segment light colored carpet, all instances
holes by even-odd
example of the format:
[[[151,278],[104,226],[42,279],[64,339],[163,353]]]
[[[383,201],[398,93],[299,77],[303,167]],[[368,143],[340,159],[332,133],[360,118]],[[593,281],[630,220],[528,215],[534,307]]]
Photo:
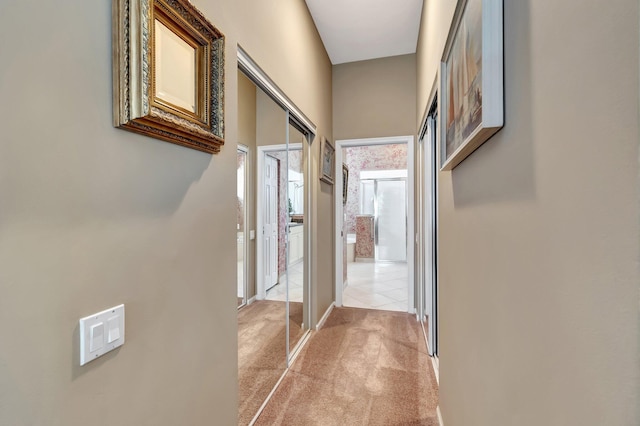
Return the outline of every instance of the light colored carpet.
[[[283,373],[286,368],[286,339],[285,302],[263,300],[255,302],[242,308],[238,312],[238,355],[239,405],[239,425],[248,425]],[[299,325],[302,321],[302,303],[290,302],[290,317],[292,321],[289,334],[291,341],[296,341],[302,336],[303,332]]]
[[[335,308],[323,328],[312,336],[258,419],[257,425],[414,425],[438,426],[436,411],[438,396],[437,384],[420,325],[412,315],[405,313],[352,308]]]

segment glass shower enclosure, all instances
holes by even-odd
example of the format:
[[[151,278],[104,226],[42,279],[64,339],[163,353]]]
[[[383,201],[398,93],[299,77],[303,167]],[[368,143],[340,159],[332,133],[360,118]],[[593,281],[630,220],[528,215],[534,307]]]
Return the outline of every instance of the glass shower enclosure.
[[[374,228],[375,261],[407,262],[407,189],[406,178],[382,178],[380,179],[366,179],[361,181],[361,214],[374,214]]]

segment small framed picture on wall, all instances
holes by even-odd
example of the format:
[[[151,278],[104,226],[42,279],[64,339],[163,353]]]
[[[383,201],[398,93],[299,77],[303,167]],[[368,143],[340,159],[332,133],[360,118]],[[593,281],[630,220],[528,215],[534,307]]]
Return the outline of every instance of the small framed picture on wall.
[[[322,137],[321,141],[320,154],[320,180],[332,185],[333,185],[334,181],[335,157],[335,149],[332,143],[326,138]]]
[[[343,186],[342,191],[343,202],[343,206],[346,205],[347,201],[348,193],[348,184],[349,170],[347,166],[343,164],[342,167],[343,180],[342,182]]]

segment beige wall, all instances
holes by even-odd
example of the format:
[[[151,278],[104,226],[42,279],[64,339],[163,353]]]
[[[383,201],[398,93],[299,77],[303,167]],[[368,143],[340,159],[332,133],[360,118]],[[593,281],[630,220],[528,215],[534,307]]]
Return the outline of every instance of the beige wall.
[[[444,421],[448,426],[483,425],[639,425],[639,320],[638,97],[638,2],[629,0],[607,2],[574,0],[562,2],[505,2],[505,127],[452,171],[439,173],[440,264],[440,397]],[[423,114],[456,1],[425,0],[418,54],[418,116]]]
[[[303,1],[289,0],[278,2],[221,1],[193,1],[226,35],[226,143],[219,155],[209,155],[111,127],[111,2],[87,3],[65,0],[48,4],[33,0],[4,2],[0,16],[0,123],[2,130],[0,149],[0,337],[0,424],[46,424],[55,425],[104,424],[204,425],[215,419],[221,424],[237,423],[237,366],[235,235],[236,144],[238,140],[236,46],[239,42],[317,126],[320,134],[331,136],[331,66]],[[123,347],[81,368],[78,364],[78,318],[120,303],[126,303],[127,341]],[[318,237],[314,246],[319,269],[332,268],[332,246]],[[331,285],[328,281],[318,291],[318,310],[330,304]],[[330,194],[322,193],[314,186],[320,209],[330,212]],[[312,232],[328,233],[332,222],[319,215]],[[317,144],[313,144],[314,160],[317,171]]]
[[[416,112],[416,54],[398,56],[336,65],[333,68],[333,112],[334,136],[336,140],[345,139],[411,135],[415,134]]]

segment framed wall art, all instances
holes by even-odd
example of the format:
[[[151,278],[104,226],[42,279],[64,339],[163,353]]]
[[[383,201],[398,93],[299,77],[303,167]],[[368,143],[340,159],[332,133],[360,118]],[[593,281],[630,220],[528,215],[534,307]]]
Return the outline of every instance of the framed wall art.
[[[320,180],[321,180],[329,184],[333,185],[334,181],[335,157],[335,149],[333,145],[329,140],[322,136],[320,150]]]
[[[347,201],[348,193],[348,186],[349,170],[347,166],[343,164],[342,167],[342,192],[343,206],[346,205]]]
[[[504,126],[503,40],[503,0],[458,0],[454,18],[450,29],[441,63],[440,75],[441,93],[441,126],[442,132],[440,142],[441,170],[450,170],[455,167],[483,143]]]
[[[209,153],[217,153],[224,142],[224,37],[188,0],[113,0],[113,61],[114,125],[119,128],[139,133]]]

